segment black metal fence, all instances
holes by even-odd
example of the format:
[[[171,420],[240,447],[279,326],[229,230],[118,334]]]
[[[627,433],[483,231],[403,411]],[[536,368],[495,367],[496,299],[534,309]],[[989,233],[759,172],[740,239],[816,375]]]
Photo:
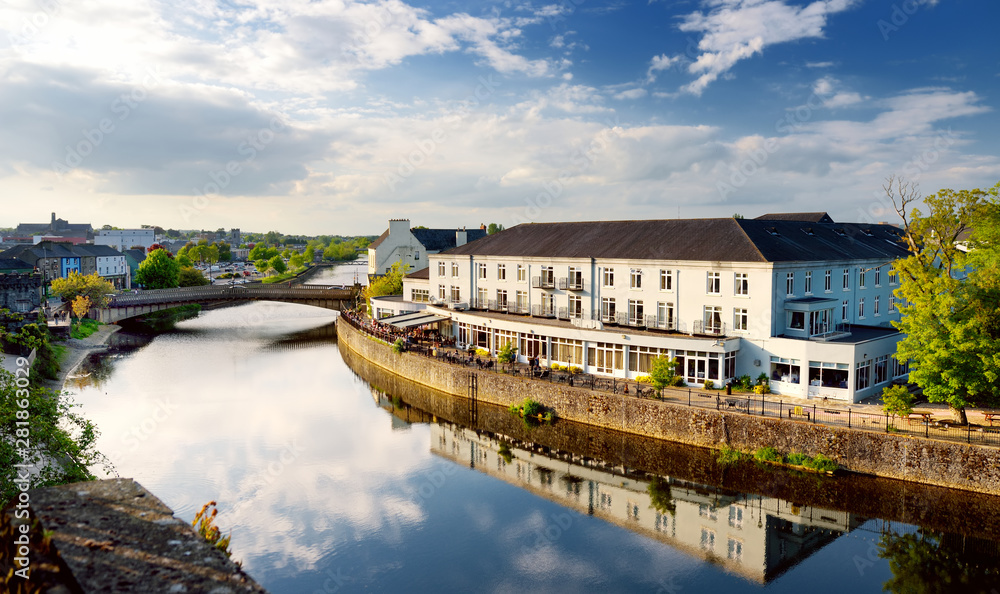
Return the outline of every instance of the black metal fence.
[[[935,420],[918,415],[902,418],[886,414],[854,411],[849,407],[845,409],[830,407],[827,403],[806,405],[799,403],[787,403],[760,395],[743,393],[728,395],[722,391],[714,392],[683,388],[668,388],[657,390],[649,385],[621,379],[533,367],[526,364],[500,365],[495,359],[453,349],[442,349],[418,344],[407,346],[407,351],[448,363],[492,373],[508,374],[526,379],[614,393],[633,397],[659,400],[670,404],[719,410],[733,413],[776,418],[785,421],[817,424],[863,430],[994,446],[1000,446],[1000,427],[955,424],[951,421]],[[374,329],[343,313],[341,317],[354,328],[391,344],[402,334]]]

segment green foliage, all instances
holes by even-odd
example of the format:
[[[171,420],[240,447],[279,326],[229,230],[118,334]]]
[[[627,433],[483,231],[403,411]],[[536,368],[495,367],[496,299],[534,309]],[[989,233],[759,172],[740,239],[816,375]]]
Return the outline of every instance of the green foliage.
[[[269,268],[280,274],[284,273],[288,269],[286,264],[280,255],[276,255],[268,260]]]
[[[337,239],[337,243],[331,243],[331,245],[323,250],[322,256],[324,260],[341,261],[349,261],[354,260],[358,257],[358,253],[355,244],[350,242],[341,242]]]
[[[134,279],[137,283],[148,289],[174,288],[178,286],[180,267],[178,263],[166,250],[160,249],[150,252],[139,266]]]
[[[488,357],[490,353],[487,349],[483,348],[477,348],[475,352],[476,355],[480,357]]]
[[[769,385],[769,378],[766,372],[761,372],[756,379],[756,385]]]
[[[402,281],[403,277],[409,269],[409,266],[404,267],[400,262],[396,262],[391,267],[389,272],[383,276],[376,278],[367,286],[363,288],[362,294],[370,308],[370,298],[385,295],[402,295]]]
[[[505,463],[510,464],[513,459],[513,454],[508,444],[504,443],[501,443],[498,449],[498,453],[505,462]]]
[[[86,338],[98,330],[98,329],[102,324],[96,320],[88,319],[83,319],[71,328],[71,337],[75,339],[81,339]]]
[[[265,274],[270,268],[268,260],[264,259],[255,259],[254,262],[255,269],[261,274]]]
[[[758,384],[753,387],[753,393],[757,395],[762,395],[771,393],[769,384]]]
[[[89,470],[93,466],[102,463],[110,472],[111,468],[106,458],[97,451],[96,444],[99,433],[92,423],[73,410],[76,406],[67,394],[58,395],[36,385],[20,388],[14,375],[4,370],[0,370],[0,499],[7,502],[17,491],[15,464],[33,465],[37,473],[30,482],[33,488],[91,480],[95,478]],[[18,413],[25,410],[30,421],[30,448],[16,448]]]
[[[499,351],[497,357],[498,363],[502,365],[513,364],[516,360],[517,347],[515,347],[513,342],[507,342]]]
[[[715,389],[714,382],[711,380],[706,380],[704,383],[704,389],[707,390],[711,390]]]
[[[51,283],[51,291],[54,295],[58,295],[63,301],[72,301],[79,296],[87,297],[94,307],[104,307],[109,300],[108,294],[114,293],[115,289],[112,283],[99,276],[97,271],[86,276],[74,271],[64,278],[53,279]]]
[[[748,391],[752,389],[753,385],[753,381],[749,374],[745,374],[737,377],[734,387],[741,390]]]
[[[208,285],[210,281],[198,270],[197,270],[192,267],[182,267],[179,272],[178,279],[178,287],[201,286]]]
[[[806,459],[803,465],[807,468],[821,472],[832,472],[838,469],[839,466],[836,462],[822,454],[817,454],[815,457]]]
[[[739,461],[743,458],[743,453],[738,450],[732,448],[725,443],[718,451],[716,458],[718,463],[724,466],[733,464]]]
[[[228,559],[232,553],[229,547],[231,540],[231,534],[222,537],[221,531],[215,524],[215,519],[218,512],[215,501],[211,501],[203,506],[196,516],[192,523],[200,535],[208,541],[212,546],[225,554]],[[236,566],[242,566],[238,561]]]
[[[883,591],[912,594],[950,594],[956,592],[982,594],[996,592],[995,584],[1000,583],[1000,570],[995,562],[990,561],[981,554],[970,553],[966,538],[920,529],[916,533],[902,534],[887,532],[880,539],[878,556],[888,560],[892,576],[883,585]]]
[[[290,267],[294,269],[302,266],[305,261],[304,257],[300,254],[293,254],[289,259],[288,263]]]
[[[912,406],[915,398],[904,385],[893,385],[883,389],[882,399],[883,403],[883,411],[887,414],[903,417],[909,415],[913,410]]]
[[[650,507],[663,514],[675,515],[676,511],[676,504],[673,498],[669,481],[656,475],[652,480],[647,487],[647,491],[650,497]]]
[[[785,459],[788,464],[799,466],[804,466],[806,461],[810,459],[806,454],[799,452],[793,452],[787,455]]]
[[[504,225],[495,223],[490,223],[487,228],[487,234],[492,235],[499,232],[504,230]]]
[[[405,350],[405,342],[400,338],[395,341],[392,346],[392,350],[397,354],[402,354]]]
[[[783,462],[783,457],[774,447],[766,446],[756,450],[754,453],[754,459],[760,462],[779,463]]]
[[[653,385],[658,391],[667,386],[677,386],[682,380],[678,374],[678,361],[674,358],[668,358],[664,356],[659,356],[652,361],[650,372],[650,376]]]
[[[940,190],[937,194],[922,198],[928,209],[926,214],[916,209],[907,212],[908,205],[920,199],[913,186],[891,178],[885,189],[901,214],[909,256],[894,263],[900,286],[895,292],[901,317],[894,325],[904,335],[897,347],[897,358],[911,361],[909,380],[919,385],[929,402],[945,402],[963,418],[966,406],[1000,406],[1000,357],[996,357],[996,345],[1000,339],[1000,206],[998,199],[999,184],[987,190]],[[962,243],[963,234],[968,234],[967,251]]]

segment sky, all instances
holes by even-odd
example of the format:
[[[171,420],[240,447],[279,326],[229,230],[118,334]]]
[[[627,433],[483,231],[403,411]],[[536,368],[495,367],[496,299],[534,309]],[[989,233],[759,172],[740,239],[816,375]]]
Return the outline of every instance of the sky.
[[[390,218],[409,218],[413,226],[447,227],[558,221],[757,216],[764,213],[828,211],[836,221],[896,221],[881,188],[889,175],[903,176],[929,195],[942,188],[990,187],[1000,181],[1000,138],[997,114],[1000,68],[995,33],[1000,4],[983,0],[725,0],[632,2],[588,0],[427,2],[326,0],[5,0],[0,11],[0,227],[50,220],[50,211],[71,222],[211,230],[221,227],[300,234],[380,234]]]

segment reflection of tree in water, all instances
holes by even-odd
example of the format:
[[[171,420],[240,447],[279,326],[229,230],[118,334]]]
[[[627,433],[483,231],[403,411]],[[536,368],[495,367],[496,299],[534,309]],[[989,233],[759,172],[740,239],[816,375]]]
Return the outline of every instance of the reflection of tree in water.
[[[883,591],[905,594],[943,594],[956,592],[994,594],[998,591],[994,588],[1000,581],[1000,569],[998,565],[998,547],[997,542],[921,529],[911,534],[886,533],[880,540],[880,557],[888,560],[893,577],[883,584]]]
[[[648,485],[647,490],[650,496],[650,501],[651,505],[654,509],[662,514],[667,514],[674,515],[676,511],[676,504],[673,500],[670,483],[665,479],[658,476],[654,476]]]
[[[79,389],[90,387],[100,387],[104,382],[108,380],[113,372],[114,364],[113,360],[117,357],[101,354],[91,354],[85,359],[74,373],[66,378],[66,382],[67,386]]]

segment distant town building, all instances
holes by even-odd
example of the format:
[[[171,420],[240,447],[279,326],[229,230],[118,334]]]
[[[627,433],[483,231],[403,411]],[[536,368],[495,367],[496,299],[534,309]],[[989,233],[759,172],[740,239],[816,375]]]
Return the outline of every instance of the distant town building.
[[[9,273],[0,267],[0,307],[16,313],[27,313],[39,308],[41,300],[41,275],[37,273]],[[0,266],[4,265],[0,261]]]
[[[93,229],[90,223],[70,223],[63,219],[56,218],[56,213],[52,212],[50,223],[20,223],[11,237],[20,240],[27,239],[35,244],[48,238],[60,238],[59,241],[69,241],[74,238],[81,239],[80,243],[93,238]],[[39,237],[39,241],[34,241],[34,237]]]
[[[43,275],[43,284],[48,284],[53,279],[66,277],[72,272],[82,272],[81,256],[73,251],[73,245],[66,243],[59,243],[48,241],[43,241],[36,245],[19,245],[0,253],[0,258],[18,258],[30,264]]]
[[[109,281],[118,289],[126,289],[131,287],[131,272],[124,253],[106,245],[78,245],[73,248],[74,252],[81,256],[81,266],[83,274],[91,274],[95,272],[104,279]]]
[[[411,270],[415,270],[426,267],[428,255],[459,246],[486,236],[486,231],[482,229],[432,229],[410,228],[410,221],[406,219],[394,219],[389,221],[389,228],[368,247],[369,262],[368,273],[371,277],[385,274],[395,262],[400,262]]]
[[[105,229],[98,230],[94,240],[94,245],[102,245],[109,246],[120,251],[130,249],[136,246],[142,246],[143,249],[148,249],[155,241],[154,230],[151,228],[141,228],[137,229],[113,229],[109,230]]]

